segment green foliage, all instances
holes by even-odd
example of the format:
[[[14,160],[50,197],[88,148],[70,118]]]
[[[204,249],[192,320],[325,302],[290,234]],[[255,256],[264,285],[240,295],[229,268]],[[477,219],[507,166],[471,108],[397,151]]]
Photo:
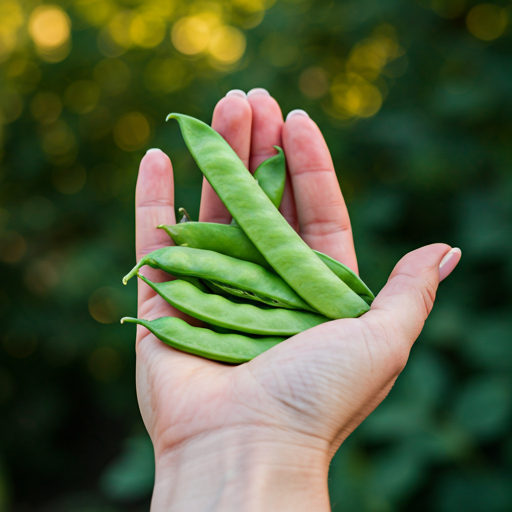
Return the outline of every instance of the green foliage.
[[[381,288],[399,257],[422,244],[443,241],[463,249],[461,265],[440,287],[436,306],[412,352],[408,366],[385,401],[342,446],[331,466],[330,487],[334,510],[504,512],[512,509],[511,381],[512,193],[512,71],[508,1],[477,5],[474,0],[276,0],[221,0],[184,2],[157,0],[61,0],[47,7],[35,1],[3,0],[0,4],[0,290],[0,314],[3,330],[0,340],[0,510],[112,511],[148,509],[152,476],[151,457],[135,399],[133,333],[117,324],[122,312],[135,314],[135,287],[122,288],[120,280],[134,262],[133,201],[138,162],[146,149],[158,146],[171,155],[176,173],[176,203],[197,218],[201,180],[176,128],[164,122],[168,112],[179,111],[209,122],[216,101],[232,88],[267,87],[286,112],[303,107],[324,131],[353,221],[362,277],[375,292]]]

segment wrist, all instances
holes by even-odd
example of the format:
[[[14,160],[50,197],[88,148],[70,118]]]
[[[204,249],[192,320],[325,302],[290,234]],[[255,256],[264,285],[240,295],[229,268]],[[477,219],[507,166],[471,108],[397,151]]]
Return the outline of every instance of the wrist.
[[[327,446],[318,439],[304,438],[289,433],[270,431],[260,432],[255,428],[245,428],[218,430],[214,432],[194,437],[156,456],[156,477],[151,512],[200,510],[249,512],[278,510],[282,512],[291,511],[297,512],[314,510],[320,512],[330,510],[327,483],[328,465]]]

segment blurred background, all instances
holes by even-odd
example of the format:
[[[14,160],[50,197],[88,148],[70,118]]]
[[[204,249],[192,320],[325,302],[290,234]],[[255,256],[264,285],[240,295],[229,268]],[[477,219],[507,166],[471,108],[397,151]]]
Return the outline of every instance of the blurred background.
[[[49,4],[30,0],[0,1],[0,368],[0,511],[105,512],[148,510],[153,478],[153,451],[139,415],[134,384],[134,328],[118,324],[121,316],[135,314],[135,282],[124,288],[120,279],[134,263],[134,189],[139,160],[148,148],[160,147],[172,157],[176,173],[178,207],[183,206],[197,219],[201,177],[182,140],[176,123],[165,124],[165,115],[175,110],[210,122],[215,103],[230,89],[268,88],[285,112],[304,108],[319,125],[327,139],[352,218],[362,278],[378,293],[399,257],[423,244],[443,242],[463,248],[462,263],[440,288],[436,305],[401,377],[387,399],[344,444],[332,463],[329,483],[334,511],[504,512],[512,510],[512,311],[512,88],[512,2],[479,3],[471,0],[143,0],[66,0]]]

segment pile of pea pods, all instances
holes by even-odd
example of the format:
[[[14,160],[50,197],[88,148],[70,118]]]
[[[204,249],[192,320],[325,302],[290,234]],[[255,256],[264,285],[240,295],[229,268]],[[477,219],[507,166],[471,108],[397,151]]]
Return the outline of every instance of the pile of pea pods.
[[[195,327],[178,318],[166,317],[150,320],[126,317],[121,321],[142,324],[165,343],[177,349],[213,360],[235,363],[248,361],[293,335],[333,319],[358,317],[368,311],[375,296],[352,270],[329,256],[311,249],[288,223],[278,210],[284,190],[286,173],[285,154],[276,146],[277,155],[263,162],[252,175],[226,141],[208,125],[194,118],[180,114],[169,114],[179,123],[183,137],[195,161],[233,217],[232,225],[191,221],[186,214],[177,225],[161,225],[175,242],[174,246],[164,247],[146,255],[123,280],[124,284],[136,275],[155,290],[160,296],[177,309],[203,322],[205,327]],[[167,282],[153,283],[138,272],[144,265],[163,270],[175,278]]]

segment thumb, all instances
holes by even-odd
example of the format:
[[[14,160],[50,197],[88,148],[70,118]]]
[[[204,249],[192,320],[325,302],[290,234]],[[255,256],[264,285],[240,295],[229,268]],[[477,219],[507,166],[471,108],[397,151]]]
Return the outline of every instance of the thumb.
[[[426,319],[432,310],[439,282],[446,277],[453,270],[460,260],[461,252],[458,248],[451,249],[447,244],[433,244],[408,253],[398,263],[390,276],[386,285],[381,291],[373,302],[371,310],[362,318],[372,330],[384,328],[386,332],[394,337],[396,341],[410,348],[420,333]]]

